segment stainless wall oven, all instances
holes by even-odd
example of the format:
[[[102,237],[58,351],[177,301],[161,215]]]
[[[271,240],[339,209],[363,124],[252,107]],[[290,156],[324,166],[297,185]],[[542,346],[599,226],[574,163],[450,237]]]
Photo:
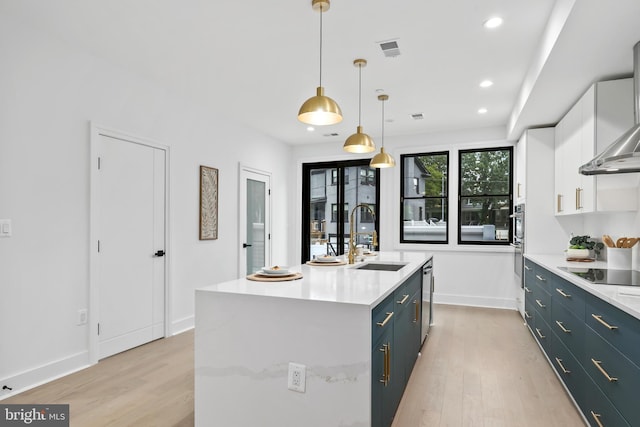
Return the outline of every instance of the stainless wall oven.
[[[525,248],[524,230],[525,222],[525,204],[519,204],[514,206],[514,211],[511,216],[513,223],[513,236],[511,244],[514,248],[514,272],[518,279],[521,287],[524,287],[524,283],[523,268],[524,264],[523,260]]]

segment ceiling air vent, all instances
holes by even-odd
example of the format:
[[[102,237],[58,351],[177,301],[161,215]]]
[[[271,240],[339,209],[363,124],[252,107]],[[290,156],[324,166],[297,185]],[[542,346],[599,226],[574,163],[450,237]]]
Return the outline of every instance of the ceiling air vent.
[[[339,135],[340,134],[334,132],[332,133],[328,133],[323,135],[323,136],[328,137],[334,137]]]
[[[412,115],[411,113],[411,118],[413,118],[415,120],[420,120],[424,119],[424,117],[423,113],[413,113]]]
[[[395,57],[400,55],[400,52],[398,44],[396,40],[392,40],[388,41],[378,42],[386,58],[387,57]]]

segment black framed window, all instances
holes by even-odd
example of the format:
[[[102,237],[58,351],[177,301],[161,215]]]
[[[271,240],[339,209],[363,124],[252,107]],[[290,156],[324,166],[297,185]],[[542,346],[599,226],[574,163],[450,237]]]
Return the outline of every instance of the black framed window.
[[[338,212],[339,208],[339,204],[333,203],[331,206],[331,222],[337,222],[339,217],[339,213]],[[343,207],[343,213],[342,218],[344,223],[348,223],[349,211],[349,204],[345,203]]]
[[[400,239],[401,243],[448,243],[448,186],[449,152],[433,152],[427,153],[401,155],[401,212]]]
[[[512,212],[513,152],[512,147],[469,150],[459,150],[459,157],[458,244],[496,244],[508,245],[511,240],[512,228],[509,216]]]

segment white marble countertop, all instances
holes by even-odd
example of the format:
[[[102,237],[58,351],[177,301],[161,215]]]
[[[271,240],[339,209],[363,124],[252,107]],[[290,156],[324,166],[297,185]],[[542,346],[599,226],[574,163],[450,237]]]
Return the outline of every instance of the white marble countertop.
[[[374,307],[427,261],[433,255],[425,252],[380,252],[373,256],[366,256],[364,261],[358,261],[353,265],[327,266],[319,266],[301,265],[289,267],[290,271],[302,273],[303,277],[297,280],[276,282],[261,282],[253,281],[243,278],[207,286],[196,290],[202,292],[224,293],[305,300],[364,305]],[[408,264],[396,272],[390,271],[362,270],[355,268],[369,262],[406,263]]]
[[[640,288],[636,287],[595,284],[572,273],[557,267],[565,267],[573,269],[607,268],[607,263],[602,261],[597,261],[589,263],[577,262],[568,262],[562,255],[536,254],[526,254],[525,257],[590,293],[640,320]]]

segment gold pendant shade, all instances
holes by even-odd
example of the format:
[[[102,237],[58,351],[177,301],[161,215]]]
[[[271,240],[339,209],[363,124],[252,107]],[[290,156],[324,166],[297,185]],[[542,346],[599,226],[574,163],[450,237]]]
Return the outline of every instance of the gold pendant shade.
[[[395,166],[395,161],[393,157],[389,154],[384,151],[384,117],[385,119],[384,110],[384,102],[389,98],[387,94],[383,94],[378,96],[378,100],[382,101],[382,120],[381,145],[380,152],[374,156],[370,162],[370,166],[374,168],[389,168]]]
[[[342,111],[336,102],[332,99],[324,95],[324,87],[317,87],[317,94],[304,102],[299,111],[298,118],[301,122],[314,125],[329,125],[336,124],[342,121]]]
[[[359,107],[358,112],[359,112],[357,132],[347,138],[343,146],[344,150],[351,153],[368,153],[375,150],[375,146],[374,142],[370,136],[364,133],[361,124],[361,88],[362,84],[361,81],[362,67],[366,66],[367,62],[365,59],[356,59],[353,63],[359,70]]]
[[[320,65],[319,69],[320,73],[320,81],[316,91],[316,95],[305,101],[299,110],[298,116],[298,120],[304,123],[312,125],[329,125],[336,124],[342,121],[342,111],[336,102],[332,99],[324,95],[324,89],[322,86],[322,14],[330,8],[330,0],[312,0],[312,10],[320,12]]]

